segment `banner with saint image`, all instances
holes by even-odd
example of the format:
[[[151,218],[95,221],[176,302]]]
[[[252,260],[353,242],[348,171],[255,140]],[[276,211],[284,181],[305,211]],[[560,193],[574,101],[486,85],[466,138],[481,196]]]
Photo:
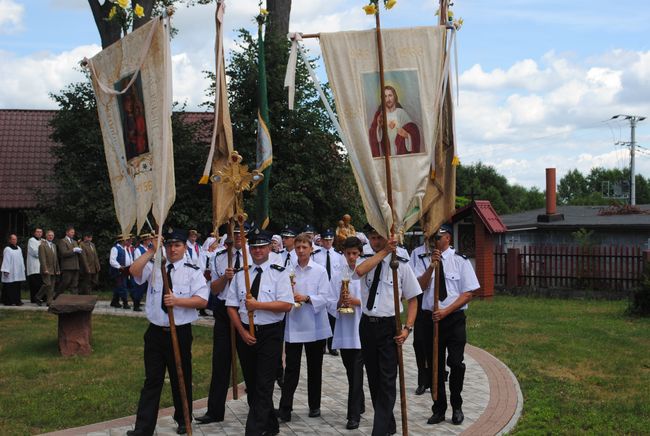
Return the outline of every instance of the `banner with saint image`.
[[[338,118],[345,138],[342,138],[346,146],[363,201],[368,222],[382,234],[387,236],[392,223],[398,233],[405,231],[420,219],[431,202],[428,193],[426,204],[422,202],[435,180],[435,167],[445,74],[445,27],[438,26],[382,30],[385,87],[381,91],[375,30],[328,33],[320,33],[320,43],[330,85],[334,94]],[[393,214],[387,200],[385,164],[384,160],[381,97],[380,92],[384,92],[392,178]]]

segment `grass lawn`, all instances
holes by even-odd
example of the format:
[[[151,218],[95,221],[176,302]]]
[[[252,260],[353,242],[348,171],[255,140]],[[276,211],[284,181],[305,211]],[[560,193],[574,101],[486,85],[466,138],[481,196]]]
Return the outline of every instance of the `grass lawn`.
[[[508,365],[518,378],[524,397],[524,412],[514,434],[650,434],[650,319],[632,319],[623,315],[627,302],[579,301],[496,296],[492,301],[473,301],[468,312],[468,341],[490,352]]]
[[[57,346],[57,317],[48,313],[0,311],[0,432],[1,436],[34,434],[84,425],[135,414],[140,391],[144,379],[143,354],[143,336],[148,324],[145,319],[105,316],[93,316],[93,355],[86,357],[61,358]],[[212,342],[212,328],[193,326],[193,379],[195,399],[206,397],[210,381]],[[171,390],[167,381],[161,401],[161,407],[172,406]]]

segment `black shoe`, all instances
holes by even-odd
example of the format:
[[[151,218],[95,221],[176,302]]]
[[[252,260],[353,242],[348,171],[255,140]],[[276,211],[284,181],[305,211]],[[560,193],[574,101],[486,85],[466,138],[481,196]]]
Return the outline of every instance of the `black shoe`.
[[[423,385],[419,385],[415,391],[415,395],[421,395],[425,393],[427,388]]]
[[[180,435],[187,434],[187,429],[185,424],[179,424],[177,429],[176,432],[176,433]]]
[[[346,425],[346,429],[350,430],[357,429],[359,426],[359,421],[350,419],[347,423]]]
[[[136,429],[132,430],[127,431],[126,435],[129,436],[142,436],[146,435],[141,431]]]
[[[140,306],[139,305],[137,306],[134,305],[133,310],[135,312],[142,312],[142,310]]]
[[[459,425],[463,422],[464,418],[464,415],[461,408],[457,408],[459,409],[454,409],[452,415],[452,423],[455,425]]]
[[[329,354],[333,356],[339,356],[339,352],[337,350],[333,349],[329,351]]]
[[[43,301],[41,300],[37,300],[36,302],[37,306],[41,307],[43,305]]]
[[[112,307],[119,308],[121,307],[118,301],[113,300],[112,302],[111,300],[110,306]]]
[[[436,424],[445,421],[445,413],[443,412],[434,412],[432,416],[428,419],[427,424]]]
[[[124,302],[122,306],[123,308],[124,309],[129,309],[132,307],[126,302],[125,303]]]
[[[272,430],[267,430],[262,433],[262,436],[274,436],[278,434],[279,434],[280,430],[278,429],[280,428]]]
[[[219,419],[211,416],[207,414],[204,415],[200,417],[196,417],[195,420],[200,424],[207,424],[215,422],[221,422],[224,420],[223,418]]]
[[[321,415],[320,408],[316,408],[318,409],[311,409],[310,408],[308,416],[311,418],[318,417],[322,416]]]
[[[281,422],[291,422],[291,413],[290,411],[286,411],[279,409],[278,408],[275,412],[277,417],[280,421]]]

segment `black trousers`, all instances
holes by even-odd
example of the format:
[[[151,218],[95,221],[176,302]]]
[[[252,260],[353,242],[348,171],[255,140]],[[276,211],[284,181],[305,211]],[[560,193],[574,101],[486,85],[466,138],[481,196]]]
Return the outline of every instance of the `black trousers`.
[[[433,327],[432,312],[424,310],[418,316],[414,324],[413,339],[413,345],[418,371],[418,386],[424,386],[428,388],[432,386],[432,367]]]
[[[16,305],[22,305],[21,296],[21,281],[16,281],[14,282],[6,283],[2,283],[2,303],[7,306]]]
[[[360,421],[360,417],[361,413],[364,408],[365,398],[363,390],[363,361],[362,354],[360,349],[340,349],[341,357],[346,371],[349,387],[348,392],[347,415],[348,420]]]
[[[41,277],[41,273],[33,274],[27,276],[28,283],[30,292],[30,301],[35,304],[36,301],[36,295],[39,291],[43,283]]]
[[[225,412],[225,404],[230,383],[231,365],[231,355],[232,347],[230,334],[231,330],[230,319],[225,305],[225,301],[215,298],[213,309],[214,324],[213,335],[212,370],[207,410],[208,415],[219,420],[223,420]]]
[[[178,423],[184,423],[183,407],[178,384],[178,380],[172,348],[171,333],[165,328],[150,324],[144,336],[144,347],[145,381],[142,389],[138,406],[135,429],[147,435],[151,435],[155,430],[159,407],[160,398],[165,376],[165,371],[168,371],[171,383],[173,401],[175,410],[173,419]],[[192,334],[191,323],[176,327],[189,409],[190,421],[192,413],[192,373],[191,356]]]
[[[445,389],[445,354],[447,354],[446,364],[450,369],[449,377],[450,403],[453,410],[462,407],[462,399],[461,395],[464,379],[465,370],[464,357],[464,347],[466,343],[466,317],[464,311],[456,311],[439,322],[438,375],[438,400],[433,403],[432,410],[434,412],[444,413],[447,408],[447,401]]]
[[[247,346],[238,334],[236,343],[247,391],[247,399],[249,407],[245,433],[246,436],[259,436],[266,431],[274,432],[280,428],[273,406],[273,394],[278,358],[281,353],[284,334],[283,325],[279,322],[270,325],[256,326],[256,345]],[[248,326],[244,325],[244,329],[248,330]]]
[[[369,388],[374,411],[374,416],[372,436],[384,435],[396,432],[396,425],[393,410],[396,402],[397,354],[397,346],[394,340],[396,329],[394,317],[378,318],[372,318],[362,315],[359,328],[363,359],[367,375]]]
[[[325,345],[326,339],[303,343],[293,343],[285,342],[285,369],[284,382],[279,407],[281,411],[288,412],[292,411],[293,399],[299,380],[303,345],[307,359],[308,401],[309,409],[320,409],[321,400],[323,350]]]
[[[332,333],[333,333],[335,328],[336,318],[331,315],[328,312],[328,318]],[[332,351],[332,346],[333,336],[332,336],[327,339],[327,351]]]

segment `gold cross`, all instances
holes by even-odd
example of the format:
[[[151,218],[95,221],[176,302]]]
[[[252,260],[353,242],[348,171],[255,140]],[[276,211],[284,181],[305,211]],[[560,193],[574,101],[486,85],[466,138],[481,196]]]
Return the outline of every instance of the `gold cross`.
[[[264,176],[260,171],[256,170],[250,172],[247,166],[241,163],[243,159],[239,152],[233,151],[230,155],[228,162],[224,168],[211,177],[212,182],[228,184],[235,194],[236,199],[235,204],[236,213],[243,213],[243,192],[252,190],[263,180]]]

